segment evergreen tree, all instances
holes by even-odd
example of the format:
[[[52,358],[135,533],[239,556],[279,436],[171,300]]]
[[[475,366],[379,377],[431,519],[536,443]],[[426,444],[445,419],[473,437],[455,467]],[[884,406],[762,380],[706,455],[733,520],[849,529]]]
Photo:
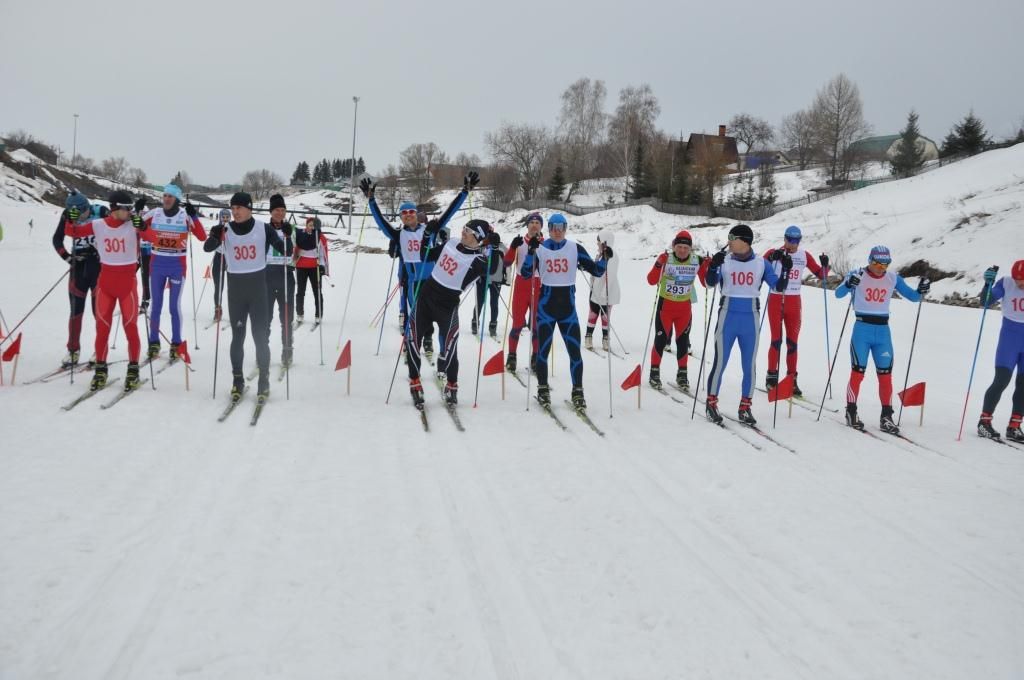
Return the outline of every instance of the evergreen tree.
[[[758,185],[757,196],[755,202],[756,207],[769,207],[774,206],[777,198],[777,190],[774,178],[775,170],[774,166],[771,162],[765,161],[758,168]]]
[[[310,169],[307,161],[301,161],[301,173],[300,177],[301,181],[305,183],[309,183],[311,179]]]
[[[891,161],[892,173],[900,177],[911,177],[924,165],[923,148],[919,146],[920,136],[918,121],[918,114],[912,109],[908,115],[906,127],[901,131],[901,137],[896,155]]]
[[[337,180],[345,176],[346,176],[342,162],[340,159],[335,159],[332,164],[332,173],[333,179]]]
[[[295,185],[304,183],[308,181],[308,166],[304,161],[300,161],[297,165],[290,180],[290,184]]]
[[[556,165],[555,169],[547,189],[547,199],[551,201],[561,201],[566,185],[564,171],[560,160]]]
[[[365,174],[366,170],[366,164],[361,156],[357,159],[355,171],[357,175]]]
[[[972,155],[982,152],[991,141],[988,136],[983,124],[974,114],[972,109],[966,117],[961,122],[954,125],[952,132],[947,136],[943,146],[943,155],[947,156],[957,153],[965,153]]]
[[[627,184],[626,199],[636,199],[645,198],[649,196],[653,193],[649,185],[644,142],[641,135],[638,139],[634,156],[632,169]]]

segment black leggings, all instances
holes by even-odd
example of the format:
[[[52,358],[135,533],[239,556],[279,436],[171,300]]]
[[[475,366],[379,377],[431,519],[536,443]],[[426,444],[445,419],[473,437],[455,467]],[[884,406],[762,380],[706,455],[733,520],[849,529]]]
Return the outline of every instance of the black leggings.
[[[230,352],[232,372],[236,377],[243,373],[244,343],[247,333],[247,321],[251,327],[255,348],[257,365],[262,376],[269,371],[270,358],[269,337],[269,313],[268,294],[265,270],[249,273],[227,275],[228,312],[232,333]]]
[[[497,324],[499,295],[500,291],[500,284],[496,283],[489,283],[488,299],[490,310],[490,324]],[[485,284],[483,279],[478,279],[476,283],[476,306],[474,307],[473,318],[474,322],[477,321],[479,312],[484,303],[483,298],[484,296]]]
[[[994,380],[985,393],[983,403],[983,412],[990,414],[994,411],[1003,392],[1010,382],[1013,372],[1013,368],[996,367]],[[1017,414],[1024,414],[1024,375],[1018,372],[1015,383],[1015,387],[1012,399],[1012,413]]]
[[[406,336],[407,361],[410,380],[420,378],[420,349],[423,337],[432,333],[433,325],[438,324],[440,342],[437,359],[437,371],[445,373],[449,382],[457,383],[459,366],[458,353],[459,319],[459,310],[460,296],[455,292],[444,288],[431,279],[423,284],[415,308],[415,313],[410,320],[409,332]]]
[[[304,301],[307,282],[311,285],[315,306],[315,314],[317,318],[322,318],[322,298],[319,271],[317,268],[296,268],[297,280],[296,313],[300,316],[304,316]]]

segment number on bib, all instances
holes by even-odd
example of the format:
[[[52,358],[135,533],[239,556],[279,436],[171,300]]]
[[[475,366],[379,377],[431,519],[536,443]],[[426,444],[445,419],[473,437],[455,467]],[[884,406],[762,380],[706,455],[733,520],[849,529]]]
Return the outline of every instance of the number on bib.
[[[749,286],[754,284],[754,272],[731,272],[732,282],[733,285],[745,285]]]
[[[1013,311],[1018,312],[1024,312],[1024,298],[1012,298],[1012,305]]]
[[[564,273],[568,272],[568,262],[567,258],[546,259],[546,271],[549,273]]]
[[[126,251],[125,238],[116,239],[106,238],[104,240],[104,250],[108,253],[122,253]]]
[[[871,302],[884,303],[887,296],[887,289],[883,288],[865,288],[864,294],[866,301]]]
[[[458,264],[454,259],[445,254],[441,258],[438,264],[449,276],[454,275],[457,268]]]
[[[412,240],[410,239],[407,243],[407,252],[416,252],[420,250],[420,240]]]
[[[257,256],[257,250],[255,245],[250,245],[246,246],[234,246],[234,256],[235,260],[255,260]]]

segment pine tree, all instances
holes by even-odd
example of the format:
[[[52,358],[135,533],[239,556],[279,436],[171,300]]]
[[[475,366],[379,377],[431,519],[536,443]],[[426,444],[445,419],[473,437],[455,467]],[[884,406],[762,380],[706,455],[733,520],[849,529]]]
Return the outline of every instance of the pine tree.
[[[300,180],[305,183],[309,183],[311,179],[310,170],[308,162],[302,160],[301,165],[301,171]]]
[[[357,175],[365,174],[366,170],[366,164],[361,156],[357,159],[355,171]]]
[[[965,153],[972,155],[982,152],[991,141],[988,136],[983,124],[974,114],[972,109],[966,117],[961,122],[954,125],[953,129],[944,142],[942,155],[946,156],[958,153]]]
[[[638,199],[648,197],[653,193],[649,185],[646,167],[645,150],[643,138],[641,135],[637,141],[633,165],[630,176],[627,180],[627,186],[626,199]]]
[[[774,178],[775,170],[774,165],[768,161],[763,161],[758,168],[758,185],[757,196],[755,201],[756,207],[773,207],[777,198],[777,191]]]
[[[345,176],[344,168],[341,159],[335,159],[332,164],[332,173],[333,179],[338,180]]]
[[[920,137],[918,122],[918,114],[912,109],[908,115],[906,127],[901,131],[901,137],[896,155],[891,162],[893,174],[900,177],[911,177],[924,165],[923,148],[919,145]]]
[[[297,165],[290,180],[290,184],[295,185],[302,184],[308,180],[308,165],[306,165],[304,161],[300,161]],[[305,166],[305,179],[303,178],[304,170]]]
[[[556,165],[555,169],[547,189],[547,200],[554,201],[561,201],[566,185],[563,167],[560,160]]]

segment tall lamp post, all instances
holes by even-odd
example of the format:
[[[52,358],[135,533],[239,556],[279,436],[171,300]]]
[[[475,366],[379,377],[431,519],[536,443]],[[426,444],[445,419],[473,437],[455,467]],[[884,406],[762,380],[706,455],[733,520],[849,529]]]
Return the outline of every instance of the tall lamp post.
[[[74,120],[73,150],[72,156],[69,165],[74,168],[74,161],[77,154],[77,122],[79,117],[78,113],[73,114]]]
[[[355,153],[356,131],[359,97],[353,96],[354,108],[352,147],[351,163],[350,170],[350,197],[349,214],[348,235],[351,236],[352,232],[353,206],[354,200],[355,180],[356,176],[355,167]]]

